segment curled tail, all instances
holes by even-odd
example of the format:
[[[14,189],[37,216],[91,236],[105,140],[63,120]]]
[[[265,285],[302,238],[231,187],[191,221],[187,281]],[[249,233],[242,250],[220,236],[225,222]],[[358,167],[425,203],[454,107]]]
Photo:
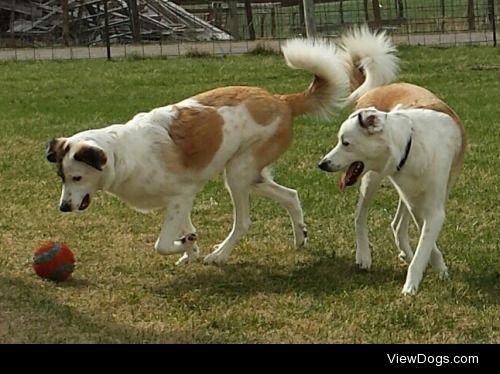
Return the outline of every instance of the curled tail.
[[[342,107],[346,98],[350,92],[349,87],[349,77],[347,73],[345,59],[334,45],[323,39],[293,39],[288,41],[282,49],[285,59],[289,67],[296,69],[304,69],[314,74],[315,78],[308,88],[304,92],[279,96],[280,98],[288,103],[292,110],[294,116],[305,114],[312,114],[327,119],[332,113],[335,108]]]
[[[373,88],[391,83],[396,79],[399,71],[399,59],[395,54],[396,48],[388,36],[385,32],[371,32],[366,25],[345,33],[341,39],[341,46],[350,79],[352,92],[344,104],[348,105],[357,101],[360,97]]]

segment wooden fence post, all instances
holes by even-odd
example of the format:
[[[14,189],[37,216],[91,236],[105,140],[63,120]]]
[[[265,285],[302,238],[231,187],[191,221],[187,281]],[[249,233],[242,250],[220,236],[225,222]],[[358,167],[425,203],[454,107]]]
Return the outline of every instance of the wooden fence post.
[[[475,17],[474,4],[474,0],[468,0],[467,14],[468,22],[468,26],[470,31],[471,31],[475,30]]]
[[[489,15],[490,21],[492,25],[493,41],[493,45],[495,48],[497,44],[496,31],[496,25],[495,6],[495,1],[493,0],[488,0],[489,10]]]
[[[251,0],[245,0],[245,9],[247,22],[248,28],[249,38],[250,40],[254,40],[256,39],[255,30],[253,22],[253,17],[251,5]]]
[[[396,6],[397,10],[397,14],[399,19],[404,19],[404,7],[403,0],[397,0]]]
[[[108,0],[103,0],[104,6],[104,18],[105,24],[104,33],[106,45],[107,55],[107,60],[111,60],[110,40],[109,35],[109,20],[108,7],[108,3],[107,5]]]
[[[68,0],[61,0],[62,22],[62,35],[64,44],[66,47],[69,46],[70,42],[69,29],[69,25]]]
[[[133,37],[134,42],[138,42],[137,43],[141,41],[141,34],[140,25],[139,14],[137,4],[137,0],[128,0],[129,9],[130,13],[130,18],[131,26]]]
[[[441,32],[444,32],[445,30],[445,0],[441,0],[441,15],[442,19],[441,24]]]
[[[303,0],[304,10],[304,15],[306,31],[306,36],[309,38],[313,38],[315,35],[316,31],[314,5],[314,0]]]
[[[240,39],[239,30],[239,19],[238,15],[237,2],[234,0],[229,0],[228,3],[229,14],[230,32],[232,37],[236,40]]]
[[[372,4],[374,17],[374,25],[377,29],[378,28],[381,26],[381,17],[379,0],[372,0]]]

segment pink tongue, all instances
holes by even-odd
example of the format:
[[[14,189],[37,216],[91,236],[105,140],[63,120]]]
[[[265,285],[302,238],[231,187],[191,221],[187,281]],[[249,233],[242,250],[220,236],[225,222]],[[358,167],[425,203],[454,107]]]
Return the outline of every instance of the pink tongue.
[[[349,186],[356,184],[357,179],[362,172],[364,168],[364,164],[359,161],[355,161],[357,162],[352,163],[341,177],[340,181],[339,182],[339,189],[342,193],[348,185]]]
[[[345,191],[346,185],[346,174],[348,172],[346,172],[344,173],[343,173],[339,181],[339,185],[338,186],[340,191],[343,192]]]

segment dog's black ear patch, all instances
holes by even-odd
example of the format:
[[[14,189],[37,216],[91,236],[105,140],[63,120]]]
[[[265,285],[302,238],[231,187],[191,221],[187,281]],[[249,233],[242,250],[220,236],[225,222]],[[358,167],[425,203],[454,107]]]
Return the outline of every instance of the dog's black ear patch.
[[[74,158],[77,161],[83,162],[91,166],[100,171],[103,171],[103,166],[107,163],[107,158],[103,150],[97,147],[90,146],[84,145],[75,153]]]
[[[49,162],[53,163],[60,162],[69,150],[69,146],[64,148],[63,148],[66,138],[54,138],[48,142],[46,150],[46,157]]]

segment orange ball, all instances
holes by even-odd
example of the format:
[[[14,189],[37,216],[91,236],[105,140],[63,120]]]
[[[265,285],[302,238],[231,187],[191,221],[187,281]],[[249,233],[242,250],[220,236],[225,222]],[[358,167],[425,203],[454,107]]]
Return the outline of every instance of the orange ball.
[[[61,282],[67,279],[72,273],[75,267],[75,258],[68,246],[63,243],[54,242],[50,241],[38,247],[34,253],[32,266],[37,275],[43,278],[58,282]]]

